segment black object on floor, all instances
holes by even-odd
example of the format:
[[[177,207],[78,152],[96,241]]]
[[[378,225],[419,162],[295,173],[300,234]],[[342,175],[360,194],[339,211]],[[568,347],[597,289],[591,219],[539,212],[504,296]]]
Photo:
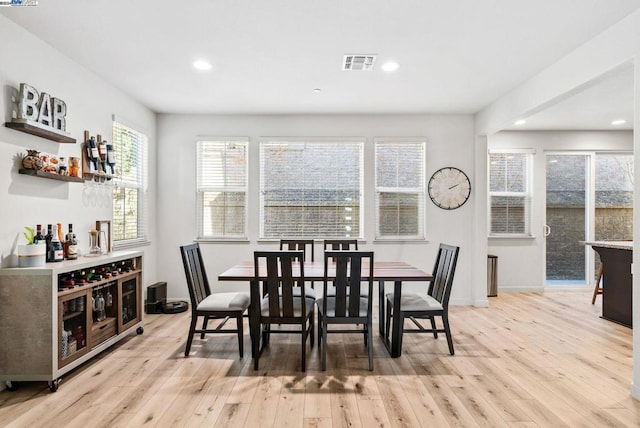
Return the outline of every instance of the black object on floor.
[[[172,314],[184,312],[188,309],[188,303],[185,301],[175,301],[171,302],[168,302],[164,304],[163,311],[165,314]]]

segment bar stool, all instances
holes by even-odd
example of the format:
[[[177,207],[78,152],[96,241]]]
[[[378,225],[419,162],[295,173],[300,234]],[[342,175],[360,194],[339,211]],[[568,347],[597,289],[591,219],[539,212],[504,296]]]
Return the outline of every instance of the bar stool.
[[[603,273],[603,268],[604,264],[602,263],[601,262],[600,267],[597,276],[597,278],[594,286],[594,290],[592,298],[592,305],[596,303],[595,302],[597,295],[602,294],[603,294],[603,289],[600,285]]]

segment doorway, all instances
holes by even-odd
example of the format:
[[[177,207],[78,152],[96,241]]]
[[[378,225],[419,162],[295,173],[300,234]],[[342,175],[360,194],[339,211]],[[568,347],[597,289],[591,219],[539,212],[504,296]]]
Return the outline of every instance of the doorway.
[[[545,209],[546,223],[545,229],[546,245],[546,286],[569,285],[585,286],[588,259],[586,255],[585,246],[579,242],[588,240],[590,219],[589,215],[590,211],[589,184],[591,175],[591,154],[585,153],[547,153],[545,157],[546,173],[546,205]]]
[[[545,153],[546,177],[546,186],[545,209],[546,223],[545,230],[546,286],[589,286],[593,283],[599,267],[599,258],[590,248],[583,245],[579,241],[592,240],[631,240],[633,236],[633,190],[634,186],[633,153],[607,153],[603,152],[571,153],[551,153]]]

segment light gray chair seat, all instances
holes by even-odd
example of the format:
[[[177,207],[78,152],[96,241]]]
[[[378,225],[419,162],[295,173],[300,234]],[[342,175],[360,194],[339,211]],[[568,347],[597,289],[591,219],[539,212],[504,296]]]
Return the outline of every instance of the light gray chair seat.
[[[299,295],[295,297],[295,292],[294,294],[293,305],[294,317],[302,317],[302,308],[301,299]],[[264,317],[269,317],[269,302],[268,295],[264,297],[261,302],[261,315]],[[315,299],[310,297],[305,297],[306,303],[306,310],[308,314],[314,310],[314,305]],[[279,300],[280,312],[280,316],[284,316],[283,313],[283,303],[282,296]]]
[[[329,317],[335,317],[336,297],[331,297],[327,296],[327,304],[326,315]],[[368,312],[368,298],[364,297],[360,298],[359,312],[359,316],[366,317]],[[316,299],[316,303],[321,310],[323,310],[324,298]],[[349,299],[347,296],[346,302],[346,306],[349,307]]]
[[[412,293],[401,294],[401,311],[418,311],[441,310],[443,309],[443,305],[434,298],[428,295],[423,295]],[[393,308],[394,293],[388,293],[386,296],[388,302]]]
[[[250,299],[248,293],[236,292],[228,292],[224,293],[218,293],[209,295],[197,305],[197,311],[226,311],[230,310],[234,311],[236,310],[243,311],[249,307]]]

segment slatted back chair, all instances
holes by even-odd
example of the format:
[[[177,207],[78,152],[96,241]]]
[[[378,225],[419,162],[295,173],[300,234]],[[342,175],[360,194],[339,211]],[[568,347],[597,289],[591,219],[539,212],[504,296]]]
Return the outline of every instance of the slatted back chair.
[[[280,250],[287,250],[291,251],[295,250],[299,250],[303,251],[304,255],[304,261],[315,261],[314,240],[312,239],[280,239]],[[314,299],[316,298],[315,285],[313,281],[311,281],[306,289],[306,296]]]
[[[389,335],[392,311],[400,310],[400,334],[406,333],[432,333],[436,339],[439,333],[445,332],[450,354],[454,356],[454,350],[448,317],[448,307],[459,251],[459,247],[444,244],[440,244],[433,272],[434,278],[430,283],[426,294],[408,293],[402,293],[400,308],[393,308],[394,293],[387,294],[386,329],[384,334]],[[409,318],[418,328],[408,330],[403,327],[405,318]],[[443,329],[437,329],[435,321],[436,316],[442,317]],[[424,327],[417,319],[430,319],[431,328]]]
[[[317,301],[319,312],[319,334],[321,334],[322,358],[322,370],[326,370],[327,333],[364,333],[364,345],[368,347],[369,370],[373,370],[373,342],[372,299],[368,296],[373,296],[373,274],[374,252],[344,251],[325,251],[324,260],[324,282],[323,297]],[[347,330],[329,330],[329,324],[350,324],[357,325],[357,329]],[[335,264],[335,279],[330,280],[329,272]],[[328,293],[332,287],[335,291],[334,296]]]
[[[199,245],[197,243],[180,247],[181,254],[191,302],[191,322],[185,350],[185,356],[189,356],[194,334],[200,333],[202,340],[206,333],[237,333],[240,357],[243,357],[243,315],[250,303],[249,294],[240,292],[220,293],[212,293],[205,270]],[[237,329],[221,329],[231,317],[236,318]],[[207,329],[209,319],[220,319],[224,320],[214,329]],[[198,317],[203,317],[203,322],[201,330],[196,328]]]
[[[304,261],[314,261],[314,239],[280,239],[280,250],[287,250],[291,251],[296,250],[300,250],[304,252]]]
[[[324,239],[324,251],[331,250],[358,250],[358,243],[357,239]]]
[[[310,336],[310,345],[313,347],[313,330],[314,298],[306,296],[304,284],[305,280],[303,258],[305,254],[301,251],[255,251],[254,256],[254,266],[255,280],[263,283],[263,296],[260,308],[260,324],[262,332],[262,345],[254,361],[254,367],[257,371],[259,364],[259,358],[264,348],[269,342],[271,333],[301,334],[302,353],[301,358],[301,371],[306,371],[306,340]],[[271,329],[273,324],[282,325],[298,325],[297,329]]]

